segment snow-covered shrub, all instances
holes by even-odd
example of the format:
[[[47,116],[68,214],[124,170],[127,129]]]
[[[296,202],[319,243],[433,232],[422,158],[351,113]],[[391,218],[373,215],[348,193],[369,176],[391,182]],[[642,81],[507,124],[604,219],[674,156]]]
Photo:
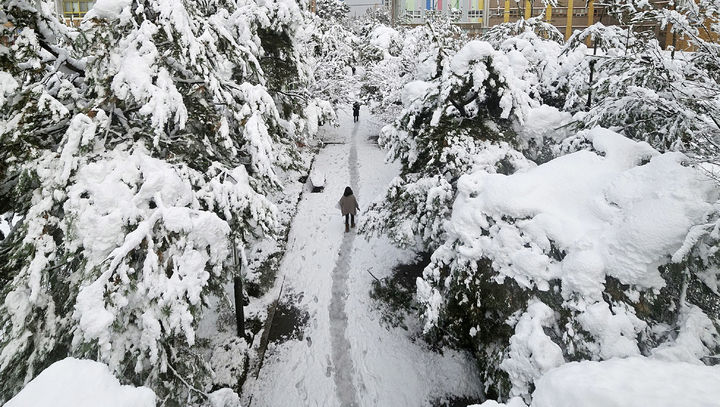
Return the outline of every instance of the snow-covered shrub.
[[[382,130],[379,141],[388,152],[388,158],[400,161],[402,167],[400,176],[392,182],[383,201],[373,205],[363,227],[364,231],[385,232],[399,245],[417,245],[421,248],[431,250],[440,245],[444,238],[443,222],[449,217],[458,179],[462,174],[479,169],[492,173],[497,172],[511,173],[530,164],[515,148],[518,144],[512,129],[513,122],[522,123],[529,110],[537,104],[528,94],[529,86],[522,78],[525,65],[516,65],[505,55],[493,49],[489,43],[473,40],[455,53],[438,45],[435,60],[437,74],[425,81],[410,82],[403,89],[403,110],[398,120]]]
[[[0,399],[9,398],[48,365],[68,355],[103,361],[124,381],[150,386],[168,405],[192,405],[204,402],[212,384],[211,368],[201,354],[196,339],[198,321],[210,295],[224,295],[224,287],[236,267],[230,254],[275,231],[277,210],[265,195],[280,188],[277,168],[297,166],[295,143],[313,134],[329,110],[327,104],[297,93],[313,80],[304,45],[297,38],[307,21],[298,3],[291,1],[226,1],[184,2],[99,0],[78,29],[54,27],[51,2],[1,1],[0,15],[0,139],[3,143],[0,173],[2,212],[16,220],[0,247]]]
[[[460,177],[444,244],[433,253],[432,261],[417,284],[428,331],[446,332],[475,349],[489,394],[501,397],[530,395],[534,387],[534,381],[553,368],[571,360],[599,360],[640,355],[694,363],[710,363],[720,348],[720,336],[717,329],[720,294],[717,290],[718,186],[697,169],[687,166],[687,158],[679,153],[659,153],[644,142],[635,142],[608,130],[597,128],[578,136],[590,147],[508,175],[476,171]]]

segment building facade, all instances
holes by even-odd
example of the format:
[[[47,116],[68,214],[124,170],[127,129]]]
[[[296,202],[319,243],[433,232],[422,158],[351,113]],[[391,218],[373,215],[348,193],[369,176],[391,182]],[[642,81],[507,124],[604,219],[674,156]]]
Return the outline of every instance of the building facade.
[[[450,18],[458,25],[470,32],[478,34],[490,27],[501,23],[517,21],[522,18],[527,19],[545,14],[548,21],[564,34],[566,41],[575,30],[582,30],[595,23],[600,22],[606,25],[614,25],[618,22],[608,15],[604,7],[595,7],[595,0],[558,0],[556,7],[546,6],[540,1],[522,0],[518,1],[510,0],[391,0],[391,10],[394,20],[398,24],[416,25],[437,17]],[[654,25],[643,28],[657,31],[658,38],[664,41],[664,35]],[[654,0],[653,3],[667,3],[667,0]]]

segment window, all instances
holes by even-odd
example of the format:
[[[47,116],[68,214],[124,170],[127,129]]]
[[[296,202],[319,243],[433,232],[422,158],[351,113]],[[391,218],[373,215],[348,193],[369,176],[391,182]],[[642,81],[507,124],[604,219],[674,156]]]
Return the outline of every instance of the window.
[[[422,19],[422,12],[419,10],[406,10],[405,16],[410,19]]]
[[[63,16],[67,19],[73,20],[76,19],[81,19],[94,5],[95,1],[75,0],[62,0],[63,8]]]
[[[468,18],[472,19],[477,18],[482,18],[483,16],[483,10],[474,10],[470,9],[472,10],[468,10]]]

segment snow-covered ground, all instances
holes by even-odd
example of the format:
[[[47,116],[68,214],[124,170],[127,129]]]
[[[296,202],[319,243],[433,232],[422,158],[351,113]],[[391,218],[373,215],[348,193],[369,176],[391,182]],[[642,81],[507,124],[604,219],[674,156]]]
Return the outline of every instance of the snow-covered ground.
[[[244,406],[281,406],[397,405],[422,406],[446,395],[480,397],[481,386],[471,357],[454,351],[445,351],[442,355],[413,340],[407,330],[381,324],[378,304],[370,298],[372,273],[379,278],[389,275],[394,265],[412,260],[413,253],[397,249],[384,239],[366,240],[352,231],[345,235],[342,218],[336,206],[345,186],[351,185],[361,206],[358,222],[362,222],[362,209],[383,192],[386,185],[397,173],[398,167],[384,163],[384,154],[369,138],[377,134],[377,127],[363,110],[359,124],[354,123],[346,110],[339,114],[340,128],[326,130],[326,141],[339,143],[328,144],[316,157],[313,171],[326,174],[325,193],[303,195],[294,220],[278,281],[284,281],[280,302],[288,303],[308,313],[302,337],[270,344],[257,380],[251,374],[243,389]]]

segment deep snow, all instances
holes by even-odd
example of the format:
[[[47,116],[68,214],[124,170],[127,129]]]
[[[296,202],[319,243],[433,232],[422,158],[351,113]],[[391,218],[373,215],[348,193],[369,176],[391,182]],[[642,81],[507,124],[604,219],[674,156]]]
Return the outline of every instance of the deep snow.
[[[155,407],[156,397],[153,391],[146,387],[123,386],[111,372],[107,365],[99,362],[68,357],[51,365],[25,386],[22,391],[8,402],[4,407],[95,407],[99,406],[108,407]]]
[[[604,361],[593,361],[571,362],[551,370],[537,381],[530,407],[643,407],[647,406],[660,407],[710,407],[720,405],[720,367],[677,362],[672,362],[642,357],[631,357],[623,359],[618,358]],[[527,407],[520,397],[515,397],[504,404],[492,401],[469,407]]]

